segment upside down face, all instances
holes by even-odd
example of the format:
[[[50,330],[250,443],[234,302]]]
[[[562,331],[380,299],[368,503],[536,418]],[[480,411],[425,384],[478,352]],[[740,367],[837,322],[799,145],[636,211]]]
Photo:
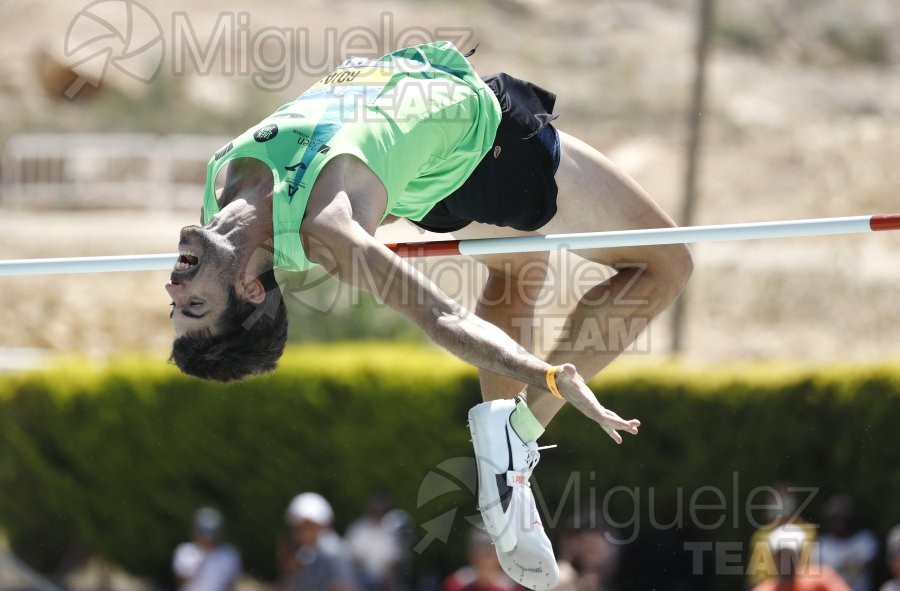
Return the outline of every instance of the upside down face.
[[[234,246],[223,236],[200,226],[187,226],[181,230],[178,248],[179,256],[165,289],[172,299],[172,312],[170,316],[177,336],[181,336],[187,333],[215,332],[216,322],[227,305],[229,289],[236,280],[238,269],[238,257]]]

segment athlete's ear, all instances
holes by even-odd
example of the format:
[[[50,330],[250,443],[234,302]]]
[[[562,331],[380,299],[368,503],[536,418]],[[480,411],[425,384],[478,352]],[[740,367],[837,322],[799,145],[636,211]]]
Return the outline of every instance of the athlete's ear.
[[[261,304],[265,301],[266,295],[266,290],[262,283],[258,278],[242,280],[243,296],[244,300],[257,305]]]

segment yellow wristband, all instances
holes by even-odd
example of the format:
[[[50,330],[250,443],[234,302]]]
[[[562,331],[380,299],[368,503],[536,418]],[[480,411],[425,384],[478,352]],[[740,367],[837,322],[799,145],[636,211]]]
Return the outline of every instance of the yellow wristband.
[[[546,376],[546,381],[549,391],[557,398],[566,401],[560,393],[556,383],[556,373],[558,368],[557,366],[553,366],[548,369]]]

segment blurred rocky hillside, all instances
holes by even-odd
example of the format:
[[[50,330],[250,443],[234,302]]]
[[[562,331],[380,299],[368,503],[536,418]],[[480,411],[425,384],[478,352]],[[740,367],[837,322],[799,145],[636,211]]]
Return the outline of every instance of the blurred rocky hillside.
[[[145,16],[132,35],[149,48],[164,47],[160,70],[149,84],[133,74],[150,72],[159,55],[122,42],[97,89],[88,81],[71,101],[63,95],[73,82],[72,59],[103,45],[78,45],[66,31],[88,31],[95,5],[84,15],[78,2],[32,0],[26,3],[3,2],[4,34],[0,46],[0,141],[16,132],[71,131],[238,134],[298,92],[346,53],[373,53],[439,34],[479,48],[472,61],[482,73],[504,70],[558,92],[559,127],[598,146],[638,180],[673,214],[679,212],[697,2],[685,0],[491,0],[369,2],[342,0],[256,3],[150,0],[140,3]],[[719,0],[710,70],[709,97],[697,224],[889,212],[900,208],[900,8],[894,0]],[[896,289],[900,279],[900,236],[883,235],[718,244],[696,247],[697,270],[688,293],[687,356],[700,359],[783,357],[820,360],[873,358],[900,353],[900,314]],[[127,348],[163,349],[169,338],[162,273],[70,278],[0,279],[0,346],[105,352]],[[195,220],[196,214],[178,211],[148,215],[145,211],[42,213],[4,210],[0,220],[0,257],[13,257],[172,251],[177,227]],[[223,51],[205,64],[186,46],[205,48],[220,26],[235,36],[222,36]],[[666,353],[668,326],[665,319],[651,327],[653,352]],[[114,12],[129,2],[108,0],[106,8]]]

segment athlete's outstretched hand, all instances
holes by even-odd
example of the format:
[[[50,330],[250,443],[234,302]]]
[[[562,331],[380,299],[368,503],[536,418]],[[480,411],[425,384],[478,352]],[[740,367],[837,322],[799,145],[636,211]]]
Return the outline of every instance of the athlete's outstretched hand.
[[[641,423],[638,419],[624,420],[614,412],[603,407],[572,364],[563,364],[556,370],[556,383],[559,391],[563,398],[586,416],[599,424],[617,444],[621,444],[623,440],[618,430],[625,431],[636,436]]]

